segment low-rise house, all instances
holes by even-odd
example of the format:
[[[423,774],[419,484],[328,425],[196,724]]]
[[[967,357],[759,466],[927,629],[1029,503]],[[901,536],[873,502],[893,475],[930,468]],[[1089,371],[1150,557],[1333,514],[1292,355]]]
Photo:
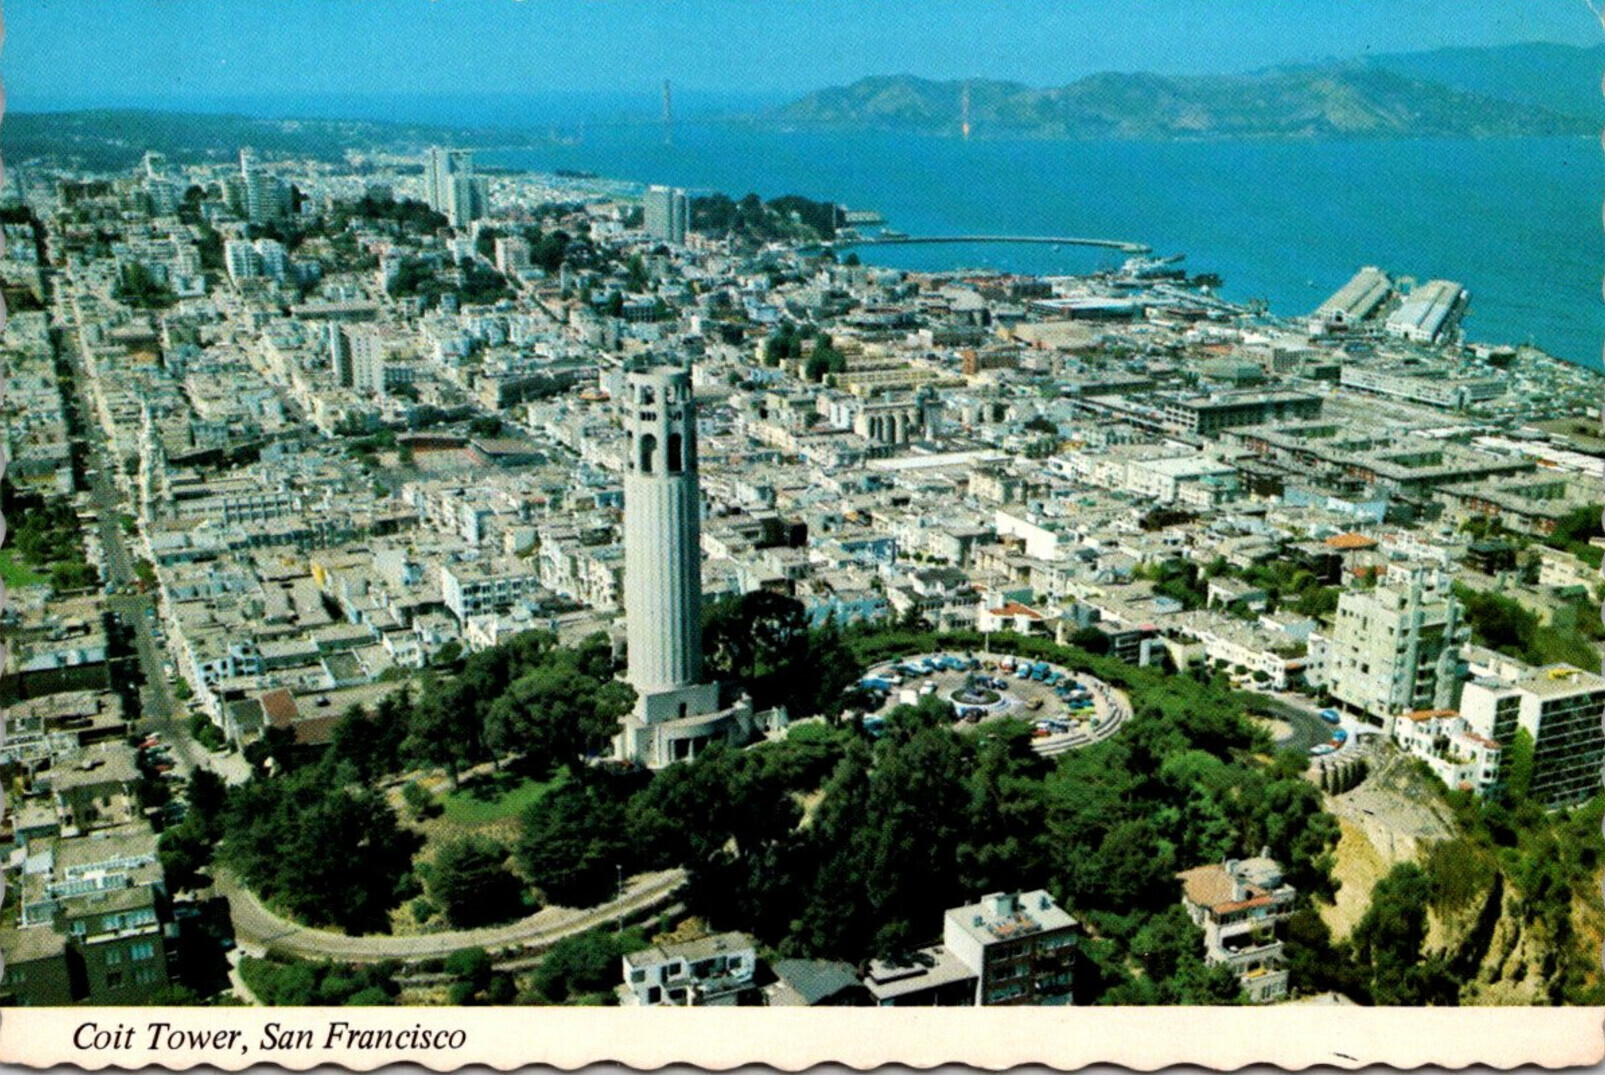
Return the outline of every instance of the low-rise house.
[[[974,1005],[978,978],[972,968],[940,944],[917,951],[905,960],[872,960],[862,982],[874,1005],[887,1007],[944,1006],[969,1006]]]
[[[1282,935],[1283,925],[1292,913],[1296,890],[1283,882],[1281,865],[1264,853],[1256,857],[1198,867],[1178,874],[1183,889],[1182,902],[1192,920],[1203,929],[1206,963],[1228,965],[1237,975],[1245,993],[1252,1003],[1266,1003],[1286,998],[1289,989]]]
[[[812,959],[787,959],[778,961],[772,966],[777,980],[763,989],[767,1006],[856,1006],[869,1004],[869,995],[851,965],[840,961]]]
[[[1392,737],[1397,745],[1411,755],[1424,761],[1447,787],[1471,790],[1480,795],[1485,794],[1498,783],[1503,753],[1501,744],[1477,732],[1464,717],[1454,710],[1418,710],[1403,714],[1392,722]]]
[[[755,999],[756,950],[752,938],[735,932],[719,934],[685,942],[656,946],[623,956],[623,1002],[628,1005],[649,1006],[727,1006],[747,1003]]]

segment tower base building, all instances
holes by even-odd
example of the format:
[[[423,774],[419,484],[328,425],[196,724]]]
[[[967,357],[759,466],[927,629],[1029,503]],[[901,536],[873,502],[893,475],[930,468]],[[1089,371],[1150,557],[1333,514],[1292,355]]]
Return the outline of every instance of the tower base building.
[[[615,753],[618,758],[651,768],[660,768],[678,761],[690,760],[711,744],[721,743],[734,747],[745,745],[762,731],[748,698],[742,694],[722,705],[720,684],[709,682],[688,690],[640,694],[635,708],[623,721],[620,734],[615,740]],[[773,721],[771,716],[763,725],[767,726]]]

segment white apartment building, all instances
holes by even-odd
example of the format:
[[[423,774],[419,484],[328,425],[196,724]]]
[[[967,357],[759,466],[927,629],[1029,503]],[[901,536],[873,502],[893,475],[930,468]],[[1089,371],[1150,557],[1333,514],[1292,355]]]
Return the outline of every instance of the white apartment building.
[[[655,946],[623,956],[623,976],[622,1003],[627,1006],[727,1006],[737,1004],[743,992],[752,987],[757,966],[756,948],[751,937],[732,931],[682,943]]]
[[[975,903],[948,910],[944,917],[943,947],[975,974],[975,1005],[1067,1005],[1073,1003],[1073,965],[1078,944],[1078,924],[1044,889],[1021,893],[993,893]]]
[[[1562,806],[1599,792],[1602,762],[1605,758],[1605,677],[1562,663],[1534,669],[1503,661],[1499,667],[1466,683],[1460,703],[1462,716],[1475,732],[1508,748],[1518,728],[1525,730],[1535,745],[1529,796],[1550,806]]]
[[[1503,753],[1502,744],[1477,731],[1464,717],[1452,710],[1425,710],[1406,713],[1396,718],[1392,730],[1392,738],[1401,749],[1425,762],[1448,788],[1467,788],[1479,795],[1486,794],[1499,780]]]
[[[1451,708],[1455,705],[1463,670],[1458,651],[1467,634],[1447,576],[1440,572],[1430,575],[1418,569],[1407,573],[1402,580],[1387,579],[1370,590],[1349,590],[1342,595],[1331,632],[1317,643],[1312,635],[1310,677],[1341,704],[1364,713],[1380,723],[1390,716],[1407,711]]]
[[[442,601],[461,624],[473,616],[507,607],[537,592],[541,588],[538,573],[522,560],[501,558],[491,561],[473,560],[448,563],[441,566]]]

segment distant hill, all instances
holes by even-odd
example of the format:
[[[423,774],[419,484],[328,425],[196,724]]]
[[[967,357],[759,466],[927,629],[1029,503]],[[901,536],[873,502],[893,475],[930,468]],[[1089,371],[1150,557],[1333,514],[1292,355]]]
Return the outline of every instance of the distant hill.
[[[977,80],[969,82],[971,125],[977,135],[1078,139],[1171,139],[1373,137],[1486,137],[1593,133],[1598,125],[1586,117],[1411,77],[1373,62],[1282,68],[1246,75],[1174,77],[1145,74],[1098,73],[1060,88],[1038,88],[1012,82]],[[767,121],[789,126],[896,129],[955,136],[960,130],[960,100],[966,83],[902,76],[869,77],[845,86],[819,90],[768,113]]]
[[[1496,47],[1442,49],[1425,52],[1375,55],[1364,60],[1369,65],[1414,78],[1505,101],[1538,106],[1562,114],[1589,118],[1598,124],[1605,123],[1605,97],[1601,91],[1601,80],[1605,73],[1605,44],[1588,48],[1550,43],[1530,43]]]
[[[136,164],[146,149],[158,150],[179,163],[228,160],[244,145],[273,157],[301,157],[337,161],[351,148],[412,149],[425,144],[466,144],[485,137],[486,131],[418,124],[347,120],[260,119],[246,116],[129,110],[94,110],[46,113],[7,111],[0,123],[0,150],[9,164],[46,156],[91,171],[126,169]],[[497,131],[505,144],[516,144],[515,136]]]

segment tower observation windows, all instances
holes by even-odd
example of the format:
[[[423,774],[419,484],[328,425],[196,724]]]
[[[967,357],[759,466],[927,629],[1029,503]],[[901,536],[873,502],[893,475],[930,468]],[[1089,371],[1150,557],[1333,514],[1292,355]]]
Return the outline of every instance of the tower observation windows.
[[[641,437],[639,455],[640,471],[645,474],[653,473],[654,458],[657,448],[657,438],[652,434],[646,434]]]

